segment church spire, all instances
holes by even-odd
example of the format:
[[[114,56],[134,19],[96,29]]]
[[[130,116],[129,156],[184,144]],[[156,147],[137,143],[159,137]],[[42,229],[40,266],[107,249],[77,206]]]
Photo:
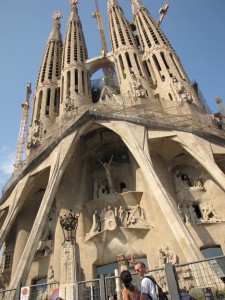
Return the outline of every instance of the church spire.
[[[71,8],[71,12],[68,21],[66,35],[63,48],[62,71],[62,100],[63,104],[61,108],[61,111],[64,115],[71,110],[77,110],[80,106],[84,105],[91,104],[90,81],[90,77],[88,71],[87,71],[85,62],[88,58],[88,54],[85,40],[82,27],[82,24],[79,17],[77,5],[78,1],[76,0],[70,0]]]
[[[133,15],[135,15],[140,8],[140,7],[144,5],[142,4],[141,0],[131,0],[132,8]]]
[[[53,29],[50,34],[47,43],[46,51],[44,57],[40,70],[40,72],[38,80],[38,84],[39,86],[44,83],[46,84],[48,81],[55,82],[59,79],[60,79],[61,63],[61,54],[62,42],[62,38],[60,30],[61,26],[60,22],[60,18],[62,18],[62,14],[59,12],[55,12],[52,17],[53,17],[54,21]]]
[[[110,26],[110,37],[112,50],[117,68],[117,73],[119,81],[121,93],[125,102],[126,100],[130,102],[130,97],[135,98],[136,103],[141,102],[146,99],[152,94],[145,70],[142,64],[138,46],[135,38],[130,24],[125,17],[121,7],[119,5],[117,0],[108,0],[109,28]]]
[[[142,60],[148,75],[150,83],[154,85],[154,93],[157,97],[171,101],[182,101],[190,103],[193,101],[201,106],[202,106],[197,96],[195,91],[192,87],[187,75],[184,70],[180,62],[180,61],[170,43],[161,29],[154,20],[140,0],[131,0],[133,14],[135,26],[138,34],[140,46],[143,53]]]
[[[31,127],[28,144],[28,148],[36,147],[39,143],[41,139],[47,136],[49,128],[54,124],[59,113],[60,93],[59,81],[61,77],[61,68],[62,46],[62,39],[60,29],[61,25],[60,23],[60,19],[62,16],[60,12],[55,12],[53,15],[54,22],[53,29],[50,34],[47,42],[46,49],[42,63],[40,69],[36,88],[34,98],[34,106],[32,118],[31,123]]]

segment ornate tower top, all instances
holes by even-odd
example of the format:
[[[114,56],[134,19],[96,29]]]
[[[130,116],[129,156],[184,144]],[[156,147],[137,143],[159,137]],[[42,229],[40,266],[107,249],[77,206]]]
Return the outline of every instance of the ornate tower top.
[[[140,7],[141,6],[143,6],[143,2],[142,4],[141,0],[131,0],[133,14],[135,15],[136,13]]]
[[[59,19],[63,17],[62,16],[61,12],[55,12],[52,16],[55,21],[57,20],[61,20]]]
[[[117,0],[108,0],[108,10],[114,5],[118,5],[118,4]]]
[[[69,0],[71,5],[76,5],[78,2],[78,0]]]
[[[51,40],[55,40],[60,42],[61,44],[62,42],[62,38],[60,30],[61,25],[60,22],[60,18],[62,18],[62,16],[61,12],[56,12],[52,15],[53,21],[54,19],[54,24],[52,32],[51,32],[49,37],[48,42]]]

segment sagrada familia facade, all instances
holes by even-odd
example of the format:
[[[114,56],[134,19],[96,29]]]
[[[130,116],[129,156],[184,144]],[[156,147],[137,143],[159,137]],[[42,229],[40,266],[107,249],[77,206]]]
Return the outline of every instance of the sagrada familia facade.
[[[66,288],[68,292],[75,282],[96,278],[99,267],[116,262],[120,255],[127,259],[133,254],[138,258],[147,258],[149,268],[160,267],[159,253],[165,249],[170,250],[172,263],[183,263],[203,259],[202,249],[218,247],[225,254],[225,207],[223,203],[225,196],[225,134],[206,109],[196,83],[191,83],[176,53],[165,35],[140,0],[131,0],[133,23],[129,23],[117,0],[108,0],[108,17],[110,33],[111,51],[94,58],[89,58],[78,10],[79,6],[76,0],[70,0],[71,8],[64,42],[60,32],[60,13],[54,13],[54,25],[47,42],[46,50],[41,65],[34,93],[32,116],[27,145],[26,158],[21,167],[21,171],[14,176],[4,191],[0,204],[0,245],[3,250],[1,269],[1,288],[14,290],[10,299],[14,299],[17,287],[34,285],[39,280],[59,282],[59,294],[64,297]],[[106,76],[95,86],[91,81],[91,75],[101,68]]]

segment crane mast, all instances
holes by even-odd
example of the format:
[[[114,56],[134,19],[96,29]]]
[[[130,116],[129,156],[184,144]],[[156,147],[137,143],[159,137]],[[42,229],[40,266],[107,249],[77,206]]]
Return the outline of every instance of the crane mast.
[[[158,26],[160,26],[164,17],[167,12],[169,8],[169,4],[167,1],[164,5],[164,7],[160,8],[159,13],[160,13],[160,17],[157,23]]]
[[[101,47],[102,45],[101,56],[104,58],[106,55],[108,51],[106,39],[104,29],[102,18],[99,8],[98,1],[99,0],[95,0],[96,10],[92,15],[97,20],[98,28],[100,33]],[[114,82],[113,77],[113,68],[111,67],[104,67],[103,70],[104,75],[110,80],[112,84]]]
[[[103,24],[101,14],[99,9],[98,0],[95,0],[96,7],[96,11],[91,15],[95,18],[96,18],[100,35],[102,49],[101,53],[102,57],[106,57],[105,56],[108,51],[106,40]]]
[[[29,106],[30,96],[32,92],[31,89],[31,83],[28,82],[26,88],[26,102],[21,104],[23,111],[19,134],[18,139],[18,143],[17,147],[16,156],[14,167],[14,173],[21,171],[22,164],[23,160],[23,156],[25,145],[27,140],[28,132],[28,124],[29,110]]]

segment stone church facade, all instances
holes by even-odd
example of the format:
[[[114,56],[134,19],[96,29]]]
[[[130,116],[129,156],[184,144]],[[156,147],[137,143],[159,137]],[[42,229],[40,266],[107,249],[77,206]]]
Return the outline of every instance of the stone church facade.
[[[54,14],[54,25],[48,40],[35,90],[31,124],[27,146],[27,156],[20,173],[14,176],[5,190],[0,203],[0,244],[4,251],[1,269],[1,280],[2,288],[16,289],[20,286],[28,286],[44,278],[49,282],[53,279],[60,284],[61,294],[65,287],[70,289],[74,282],[96,278],[98,267],[116,262],[121,253],[128,260],[133,253],[138,258],[146,258],[150,268],[161,267],[165,263],[162,254],[166,248],[171,253],[170,263],[184,263],[203,259],[202,249],[218,247],[225,254],[225,210],[223,202],[225,195],[225,146],[225,135],[208,113],[200,96],[197,85],[190,82],[175,52],[165,35],[139,0],[131,0],[134,22],[131,27],[117,0],[108,0],[108,13],[110,32],[111,52],[96,58],[89,58],[78,10],[79,6],[76,0],[70,0],[71,9],[64,43],[60,31],[60,13]],[[107,76],[101,83],[100,88],[94,88],[89,77],[100,68],[114,70],[112,82]]]

